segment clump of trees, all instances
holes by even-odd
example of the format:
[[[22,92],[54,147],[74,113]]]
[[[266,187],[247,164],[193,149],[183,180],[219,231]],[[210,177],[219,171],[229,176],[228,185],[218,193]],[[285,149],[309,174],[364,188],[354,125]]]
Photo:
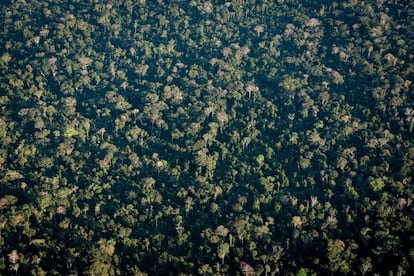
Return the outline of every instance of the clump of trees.
[[[191,274],[254,275],[387,274],[406,275],[414,272],[413,216],[414,121],[412,21],[409,16],[414,7],[410,1],[260,1],[92,1],[53,0],[49,1],[5,1],[1,2],[0,80],[0,274],[40,275],[47,274],[158,275]]]

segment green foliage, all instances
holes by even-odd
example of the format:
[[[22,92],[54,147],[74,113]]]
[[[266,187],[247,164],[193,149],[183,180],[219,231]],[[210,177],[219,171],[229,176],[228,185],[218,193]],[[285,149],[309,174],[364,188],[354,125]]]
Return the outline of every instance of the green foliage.
[[[64,134],[63,134],[65,138],[70,138],[70,137],[79,135],[79,130],[78,132],[75,128],[71,127],[69,127],[64,130]]]
[[[0,5],[0,208],[0,275],[179,275],[183,274],[234,275],[414,274],[414,237],[412,173],[414,169],[414,151],[413,40],[412,1],[216,1],[93,1],[2,1]]]
[[[379,178],[371,179],[369,183],[370,186],[374,192],[377,192],[382,190],[385,186],[385,181],[384,183],[385,177],[381,177]]]

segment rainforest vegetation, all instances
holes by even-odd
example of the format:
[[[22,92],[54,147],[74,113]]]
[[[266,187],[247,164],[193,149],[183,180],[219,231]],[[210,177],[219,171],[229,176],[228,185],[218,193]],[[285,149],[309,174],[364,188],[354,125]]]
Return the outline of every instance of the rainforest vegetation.
[[[414,2],[409,0],[367,0],[363,1],[291,0],[2,0],[0,4],[0,275],[410,275],[414,275],[414,45]]]

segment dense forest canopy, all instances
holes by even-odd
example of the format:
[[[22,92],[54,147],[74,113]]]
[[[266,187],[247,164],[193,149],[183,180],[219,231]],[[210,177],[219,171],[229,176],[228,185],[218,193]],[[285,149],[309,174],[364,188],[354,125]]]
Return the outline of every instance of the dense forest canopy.
[[[141,0],[2,0],[0,8],[0,274],[39,275],[414,275],[414,194],[413,190],[414,152],[414,50],[414,2],[407,0],[324,1],[318,0],[232,0],[227,1]]]

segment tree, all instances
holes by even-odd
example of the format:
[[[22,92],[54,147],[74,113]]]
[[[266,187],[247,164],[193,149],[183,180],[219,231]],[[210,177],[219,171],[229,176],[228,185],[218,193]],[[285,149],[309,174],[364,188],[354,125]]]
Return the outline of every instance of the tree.
[[[262,25],[256,25],[254,28],[255,32],[256,31],[258,37],[261,33],[265,32],[264,31],[264,26]]]
[[[246,90],[248,93],[248,97],[250,100],[251,96],[251,93],[254,92],[258,92],[259,90],[258,86],[255,85],[251,83],[246,86]]]
[[[240,263],[240,269],[243,275],[247,276],[251,276],[256,275],[256,273],[253,267],[247,263],[243,261],[241,262]]]
[[[384,180],[387,180],[383,177],[379,178],[371,178],[369,184],[373,191],[376,192],[381,191],[385,186]]]
[[[292,219],[293,226],[296,228],[302,225],[302,220],[300,216],[293,216]]]
[[[218,255],[221,259],[221,264],[224,265],[224,260],[225,256],[229,253],[229,244],[225,242],[221,242],[218,247],[217,252]]]
[[[256,158],[256,162],[257,162],[259,166],[258,169],[260,170],[264,163],[265,157],[261,154],[259,154]]]
[[[16,274],[19,268],[19,261],[20,257],[17,251],[17,250],[13,249],[8,255],[9,261],[11,263],[10,268],[15,271]]]
[[[328,240],[327,252],[327,256],[329,260],[329,269],[331,272],[331,274],[338,271],[346,273],[350,271],[349,257],[351,259],[351,255],[350,248],[346,248],[345,244],[342,240],[338,239],[334,240]]]

